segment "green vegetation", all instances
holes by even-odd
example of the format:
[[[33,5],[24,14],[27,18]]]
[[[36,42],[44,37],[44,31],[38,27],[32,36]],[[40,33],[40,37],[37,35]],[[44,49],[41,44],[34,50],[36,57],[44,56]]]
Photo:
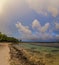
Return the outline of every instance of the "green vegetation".
[[[19,42],[19,40],[13,37],[8,37],[7,35],[3,34],[0,32],[0,42],[15,42],[15,43]]]

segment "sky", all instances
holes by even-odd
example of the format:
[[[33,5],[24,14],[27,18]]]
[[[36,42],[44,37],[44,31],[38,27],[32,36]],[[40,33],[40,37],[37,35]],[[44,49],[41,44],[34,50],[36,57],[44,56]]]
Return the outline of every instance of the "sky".
[[[48,42],[53,42],[57,41],[55,42],[59,41],[59,0],[0,0],[0,32],[1,32],[9,36],[12,36],[18,38],[18,39],[22,39],[24,41],[33,41]]]

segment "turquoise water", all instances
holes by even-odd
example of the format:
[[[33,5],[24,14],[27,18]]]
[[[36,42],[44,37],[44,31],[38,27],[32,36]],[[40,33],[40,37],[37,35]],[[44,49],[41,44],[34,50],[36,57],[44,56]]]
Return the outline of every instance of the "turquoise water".
[[[22,43],[18,45],[26,49],[30,49],[40,51],[44,51],[51,52],[53,50],[59,50],[59,48],[49,47],[42,46],[34,45],[33,45],[29,43]]]

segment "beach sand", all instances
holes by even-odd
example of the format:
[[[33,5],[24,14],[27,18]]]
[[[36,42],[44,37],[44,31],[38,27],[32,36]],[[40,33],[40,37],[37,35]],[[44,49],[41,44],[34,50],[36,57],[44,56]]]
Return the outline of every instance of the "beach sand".
[[[8,43],[0,43],[0,65],[10,65],[9,61],[10,57],[9,53],[10,51],[8,45]]]

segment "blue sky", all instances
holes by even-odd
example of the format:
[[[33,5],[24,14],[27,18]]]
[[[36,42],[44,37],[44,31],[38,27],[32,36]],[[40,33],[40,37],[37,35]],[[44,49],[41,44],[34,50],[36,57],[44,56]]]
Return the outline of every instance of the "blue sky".
[[[52,0],[51,1],[49,0],[0,0],[0,32],[7,34],[8,36],[12,36],[23,40],[32,41],[46,41],[44,42],[49,41],[59,41],[59,0],[54,0],[56,1]]]

